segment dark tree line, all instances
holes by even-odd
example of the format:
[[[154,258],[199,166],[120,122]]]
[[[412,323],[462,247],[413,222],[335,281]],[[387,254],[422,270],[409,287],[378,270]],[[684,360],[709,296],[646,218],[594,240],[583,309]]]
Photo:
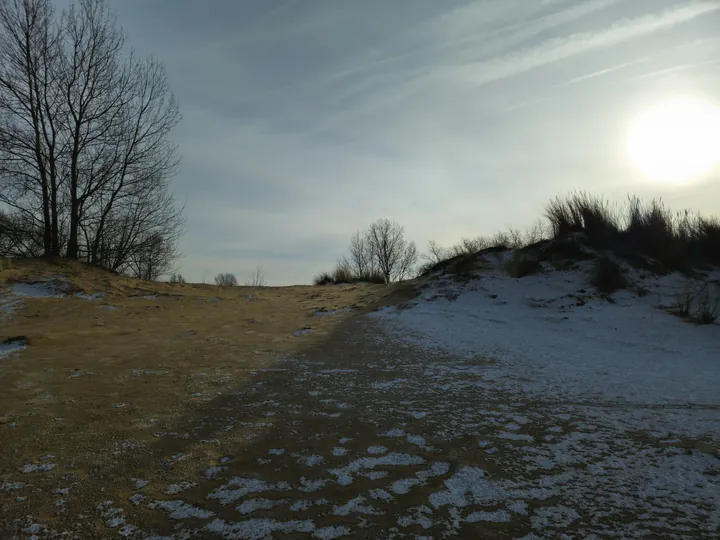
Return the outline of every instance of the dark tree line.
[[[125,37],[106,0],[77,0],[65,11],[57,13],[51,0],[0,0],[0,256],[62,256],[83,260],[138,277],[153,279],[168,271],[177,255],[177,245],[184,224],[182,208],[176,204],[168,186],[179,162],[177,149],[168,136],[180,119],[179,108],[170,91],[163,64],[154,59],[142,59],[126,49]]]

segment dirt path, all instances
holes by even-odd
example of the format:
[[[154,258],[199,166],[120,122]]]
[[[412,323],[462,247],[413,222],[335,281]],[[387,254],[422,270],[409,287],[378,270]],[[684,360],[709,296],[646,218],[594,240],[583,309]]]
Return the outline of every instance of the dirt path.
[[[0,487],[5,538],[252,538],[541,538],[611,536],[714,537],[718,530],[720,479],[715,441],[674,437],[664,432],[634,432],[622,426],[632,415],[657,414],[636,406],[554,399],[512,390],[493,376],[495,364],[486,358],[445,357],[405,343],[381,321],[360,314],[344,318],[314,342],[311,333],[283,343],[309,338],[307,348],[276,343],[274,350],[253,358],[232,330],[213,336],[223,353],[211,372],[212,358],[193,366],[185,357],[182,376],[156,387],[154,381],[165,376],[143,355],[146,365],[119,398],[129,406],[117,408],[111,430],[67,421],[64,433],[43,432],[23,444],[39,457],[30,462],[25,455],[4,454]],[[718,420],[717,408],[686,408],[673,406],[661,412],[676,423]],[[153,389],[178,402],[164,417],[151,407]],[[59,440],[77,440],[77,446],[54,453]],[[316,319],[344,316],[313,312]],[[140,399],[150,399],[145,412],[137,406]],[[92,442],[95,427],[105,440]],[[193,408],[180,404],[194,398]],[[221,340],[235,340],[228,349]],[[162,369],[174,370],[167,359]]]

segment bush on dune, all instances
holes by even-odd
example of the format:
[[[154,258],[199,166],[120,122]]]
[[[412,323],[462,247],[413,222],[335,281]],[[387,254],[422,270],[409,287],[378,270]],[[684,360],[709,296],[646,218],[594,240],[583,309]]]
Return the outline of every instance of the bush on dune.
[[[328,285],[334,285],[358,283],[385,284],[385,277],[379,272],[367,271],[363,273],[357,273],[347,266],[339,263],[332,272],[323,272],[315,276],[313,282],[315,286]]]
[[[558,197],[547,206],[546,215],[550,223],[554,238],[560,238],[574,232],[583,232],[590,246],[610,250],[625,256],[643,255],[659,262],[666,271],[684,270],[703,265],[720,265],[720,221],[716,218],[703,217],[688,211],[673,214],[661,200],[655,199],[646,204],[636,197],[630,197],[625,207],[617,208],[601,197],[588,195],[584,193],[575,193],[564,199]]]

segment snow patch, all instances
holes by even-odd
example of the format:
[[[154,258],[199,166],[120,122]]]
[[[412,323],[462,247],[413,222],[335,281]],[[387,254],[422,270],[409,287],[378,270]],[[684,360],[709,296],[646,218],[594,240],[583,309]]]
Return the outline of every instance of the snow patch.
[[[261,479],[252,478],[234,477],[226,484],[208,495],[208,499],[215,499],[220,500],[221,504],[226,505],[236,501],[251,493],[260,493],[272,491],[287,491],[291,490],[291,486],[287,482],[267,483]]]
[[[63,291],[68,289],[68,285],[57,281],[47,281],[49,282],[26,283],[15,283],[9,286],[8,288],[12,294],[19,297],[36,298],[65,298],[65,293]]]
[[[19,352],[27,348],[27,341],[22,338],[14,338],[0,343],[0,358],[8,357],[12,354]]]
[[[315,530],[314,522],[310,520],[298,521],[300,520],[283,521],[279,521],[271,519],[252,519],[235,523],[229,523],[221,519],[216,519],[204,527],[206,531],[217,534],[227,539],[261,540],[272,537],[275,532],[287,534],[298,533],[313,533]]]

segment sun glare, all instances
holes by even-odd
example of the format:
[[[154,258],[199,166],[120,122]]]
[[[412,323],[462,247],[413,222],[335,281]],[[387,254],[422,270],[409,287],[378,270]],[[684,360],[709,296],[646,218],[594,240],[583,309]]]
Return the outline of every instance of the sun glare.
[[[709,102],[694,97],[686,96],[672,99],[640,115],[631,126],[628,149],[631,160],[637,169],[652,180],[664,182],[682,182],[696,180],[709,173],[720,164],[720,107]]]

